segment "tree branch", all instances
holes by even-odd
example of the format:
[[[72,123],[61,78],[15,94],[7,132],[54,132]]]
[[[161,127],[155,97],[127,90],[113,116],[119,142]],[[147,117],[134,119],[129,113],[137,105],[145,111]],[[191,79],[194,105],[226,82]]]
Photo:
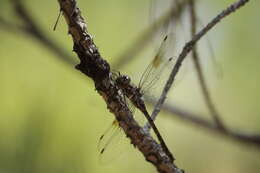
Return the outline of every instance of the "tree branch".
[[[164,88],[160,97],[160,98],[156,104],[154,109],[152,115],[151,115],[154,120],[160,111],[168,93],[180,68],[184,60],[193,48],[198,41],[211,29],[225,17],[234,12],[241,7],[246,4],[249,0],[239,0],[228,7],[219,14],[211,21],[199,32],[188,42],[186,43],[177,59],[177,61],[173,68],[169,78]]]
[[[233,139],[234,141],[246,144],[251,144],[256,147],[260,149],[260,135],[258,134],[248,134],[244,132],[238,132],[234,130],[228,130],[232,132],[227,132],[220,129],[214,124],[202,118],[199,118],[202,116],[186,111],[186,110],[179,107],[173,106],[169,104],[165,103],[163,107],[163,110],[165,110],[169,112],[174,116],[178,117],[185,122],[191,123],[195,125],[196,126],[201,127],[205,129],[210,132],[214,132],[215,134],[219,134],[230,139]],[[24,26],[18,26],[7,21],[2,18],[0,18],[0,26],[4,29],[8,31],[20,32],[25,33],[29,36],[32,36],[44,46],[49,46],[36,37],[30,32],[25,32],[24,30]],[[67,65],[71,65],[75,63],[71,61],[63,61],[62,57],[59,57],[64,54],[69,57],[71,57],[65,52],[65,50],[63,54],[59,54],[57,50],[55,49],[48,49],[54,52],[53,53],[57,55],[57,57],[55,56],[52,58],[59,58],[57,59],[65,63]],[[40,28],[40,27],[35,21],[29,23],[35,23],[36,28]],[[55,43],[52,39],[51,42],[56,45],[53,47],[58,47],[57,43]],[[149,100],[149,102],[154,104],[156,100]],[[31,16],[28,11],[24,10],[30,17]],[[21,2],[19,6],[23,5],[22,9],[23,8],[25,9],[23,4]],[[46,34],[45,33],[41,33],[41,35],[45,36]],[[43,32],[40,29],[39,32]],[[29,25],[27,24],[25,23],[25,25]],[[20,17],[19,14],[18,17]],[[33,20],[31,17],[31,20]]]
[[[132,144],[137,147],[142,154],[143,154],[147,161],[151,162],[157,169],[159,172],[172,173],[181,173],[182,171],[176,165],[172,163],[170,159],[162,149],[162,148],[150,135],[150,134],[144,131],[133,118],[132,113],[127,106],[122,95],[119,89],[115,84],[112,78],[112,75],[110,71],[110,66],[107,61],[102,58],[96,46],[93,41],[91,36],[87,30],[87,26],[83,18],[80,13],[80,11],[76,4],[76,0],[58,0],[62,11],[68,25],[69,34],[72,36],[74,45],[73,49],[77,54],[80,60],[80,64],[76,66],[77,69],[89,77],[94,81],[97,92],[102,96],[105,101],[110,112],[114,114],[120,126],[126,134],[130,139]]]

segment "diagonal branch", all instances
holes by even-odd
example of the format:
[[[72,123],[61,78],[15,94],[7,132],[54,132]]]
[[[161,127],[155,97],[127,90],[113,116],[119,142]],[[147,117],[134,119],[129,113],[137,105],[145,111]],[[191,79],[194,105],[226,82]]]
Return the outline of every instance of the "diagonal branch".
[[[219,14],[214,18],[199,32],[188,42],[185,45],[182,50],[182,51],[178,57],[177,61],[173,68],[169,78],[164,88],[160,97],[160,98],[156,104],[152,114],[152,118],[155,119],[155,118],[161,110],[162,106],[166,99],[166,97],[170,89],[179,70],[184,60],[193,48],[198,41],[209,31],[225,17],[234,12],[241,7],[246,4],[250,0],[240,0],[236,2],[228,7]]]
[[[161,146],[151,137],[149,133],[145,132],[134,119],[131,112],[124,101],[123,96],[115,82],[112,77],[110,70],[110,66],[107,61],[102,58],[87,29],[87,25],[84,19],[81,15],[80,11],[76,4],[76,0],[58,0],[61,9],[68,25],[69,34],[73,37],[73,49],[76,53],[80,59],[80,63],[75,67],[84,74],[94,80],[96,90],[103,98],[107,105],[107,107],[115,116],[120,126],[126,134],[126,136],[130,138],[132,144],[138,148],[140,152],[144,155],[145,159],[150,162],[156,167],[159,172],[170,173],[180,173],[183,171],[177,167],[166,154],[163,150]]]
[[[234,130],[228,130],[232,132],[230,132],[224,131],[216,126],[216,125],[202,118],[199,118],[202,116],[187,111],[184,109],[165,103],[163,107],[163,110],[165,110],[172,114],[172,116],[178,117],[186,123],[191,123],[198,127],[204,128],[205,129],[210,132],[214,132],[214,134],[219,134],[229,139],[232,139],[237,142],[247,144],[251,144],[256,147],[260,149],[260,135],[258,134],[248,134],[244,132],[238,132]],[[41,43],[44,46],[49,46],[44,44],[46,43],[41,41],[43,40],[37,38],[30,32],[25,32],[24,30],[24,26],[20,26],[13,24],[2,18],[0,18],[0,27],[7,30],[7,31],[20,32],[27,34],[29,36],[35,37],[37,41]],[[65,62],[66,65],[71,65],[75,64],[69,61],[65,61],[61,58],[59,58],[59,56],[63,55],[56,52],[54,52],[58,50],[54,49],[53,48],[53,53],[57,55],[58,60],[63,61],[61,62]],[[33,22],[37,27],[35,28],[40,28],[40,26],[36,24],[33,20],[32,24]],[[155,103],[155,100],[149,100],[149,103]],[[58,47],[57,43],[56,43],[52,40],[50,41],[57,45],[53,47]],[[28,11],[24,11],[30,16],[31,16]],[[65,54],[70,57],[69,55],[64,52],[63,54]],[[43,33],[42,33],[41,35],[47,35]],[[54,59],[57,56],[53,56]],[[42,32],[41,30],[38,32]],[[24,4],[19,4],[22,5]]]

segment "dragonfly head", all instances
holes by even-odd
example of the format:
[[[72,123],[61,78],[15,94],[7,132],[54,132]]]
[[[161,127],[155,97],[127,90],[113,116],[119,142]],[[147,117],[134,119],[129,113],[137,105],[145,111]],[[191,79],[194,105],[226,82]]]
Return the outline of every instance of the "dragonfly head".
[[[120,86],[126,86],[130,84],[131,80],[129,76],[125,75],[121,75],[116,79],[116,83]]]

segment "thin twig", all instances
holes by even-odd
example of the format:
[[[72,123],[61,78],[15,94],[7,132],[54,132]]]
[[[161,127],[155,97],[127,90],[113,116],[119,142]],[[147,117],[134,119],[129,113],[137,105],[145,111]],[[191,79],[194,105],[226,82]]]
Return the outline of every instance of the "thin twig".
[[[75,67],[84,74],[94,80],[96,90],[103,98],[107,105],[107,107],[115,116],[120,126],[126,134],[126,136],[130,138],[132,144],[138,148],[140,152],[144,155],[145,159],[150,162],[156,167],[159,172],[170,173],[180,173],[183,171],[177,167],[166,154],[163,150],[161,146],[151,137],[149,133],[145,132],[134,119],[132,113],[127,106],[127,104],[124,100],[124,98],[118,87],[113,79],[108,62],[102,58],[90,34],[88,33],[87,26],[84,19],[81,15],[80,9],[76,6],[76,0],[58,0],[61,9],[68,25],[69,34],[72,36],[74,45],[73,48],[74,51],[78,56],[81,62]]]
[[[192,58],[198,78],[202,93],[203,96],[206,104],[214,121],[219,128],[225,129],[225,126],[220,118],[220,116],[211,98],[209,90],[206,83],[204,75],[202,69],[199,56],[198,54],[197,47],[195,44],[192,50]],[[195,9],[194,0],[190,0],[189,6],[190,8],[189,12],[190,10],[191,29],[191,36],[194,37],[196,33],[197,22],[197,18]]]
[[[174,81],[175,77],[177,74],[181,66],[183,61],[193,48],[196,43],[211,29],[225,17],[234,12],[241,7],[246,4],[250,0],[239,0],[224,10],[219,14],[211,21],[199,32],[188,42],[184,46],[182,51],[178,57],[177,61],[173,68],[169,78],[164,88],[160,97],[160,98],[156,104],[152,114],[152,117],[154,120],[160,111],[168,93]]]

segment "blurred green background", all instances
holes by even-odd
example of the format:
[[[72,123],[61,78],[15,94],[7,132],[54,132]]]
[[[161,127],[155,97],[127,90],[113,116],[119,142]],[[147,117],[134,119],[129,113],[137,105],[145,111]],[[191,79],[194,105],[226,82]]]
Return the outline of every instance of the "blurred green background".
[[[18,173],[23,172],[54,173],[117,172],[156,172],[153,166],[146,162],[141,154],[130,146],[119,159],[114,159],[108,164],[100,164],[97,146],[99,136],[113,120],[113,115],[107,110],[104,102],[94,89],[93,82],[74,69],[73,65],[69,66],[60,61],[48,50],[28,35],[6,31],[0,27],[0,38],[1,42],[0,51],[0,132],[1,136],[0,145],[0,173]],[[215,55],[223,71],[223,77],[219,78],[213,76],[210,63],[204,63],[206,75],[214,101],[221,113],[222,117],[228,126],[240,131],[260,133],[260,105],[259,78],[260,70],[259,66],[260,62],[259,39],[260,41],[259,1],[252,1],[242,9],[225,19],[208,34],[214,49]],[[182,121],[176,118],[162,114],[157,121],[158,126],[177,159],[176,164],[187,172],[199,173],[208,172],[215,173],[219,172],[238,173],[260,173],[260,150],[249,145],[245,145],[211,133]],[[117,61],[116,57],[132,43],[143,28],[148,25],[150,1],[126,0],[79,0],[78,4],[87,20],[90,33],[94,36],[94,40],[103,56],[112,64]],[[27,8],[49,38],[53,38],[69,54],[74,57],[75,65],[78,60],[72,49],[71,39],[68,35],[65,20],[61,18],[56,32],[51,31],[59,10],[58,2],[49,0],[41,1],[26,0],[25,2]],[[172,91],[168,101],[198,113],[208,114],[205,106],[194,73],[189,73]],[[213,1],[201,0],[197,5],[200,18],[205,23],[232,2],[231,0]],[[10,21],[20,23],[7,0],[0,0],[0,15]],[[122,71],[133,75],[138,74],[144,70],[138,59],[125,67]],[[201,54],[207,56],[207,43],[204,38],[200,44]]]

